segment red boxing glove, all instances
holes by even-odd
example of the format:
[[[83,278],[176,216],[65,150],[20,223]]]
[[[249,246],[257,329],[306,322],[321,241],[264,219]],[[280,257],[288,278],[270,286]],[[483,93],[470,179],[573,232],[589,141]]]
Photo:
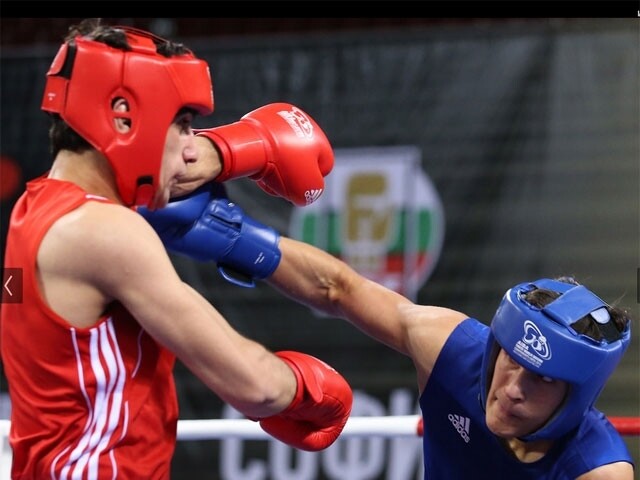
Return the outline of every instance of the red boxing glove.
[[[352,390],[344,378],[334,369],[319,359],[303,353],[291,351],[282,351],[275,354],[288,364],[295,374],[297,382],[297,391],[290,405],[281,413],[260,420],[260,425],[264,431],[281,441],[295,448],[308,451],[320,451],[332,445],[343,430],[351,411],[353,399]]]
[[[221,156],[222,171],[215,180],[220,183],[230,179],[248,176],[257,182],[262,189],[271,195],[283,197],[299,207],[313,203],[324,192],[324,177],[333,169],[334,157],[332,148],[323,131],[311,117],[293,105],[286,103],[274,103],[259,108],[245,115],[237,122],[228,125],[197,131],[198,135],[204,135],[216,145]]]

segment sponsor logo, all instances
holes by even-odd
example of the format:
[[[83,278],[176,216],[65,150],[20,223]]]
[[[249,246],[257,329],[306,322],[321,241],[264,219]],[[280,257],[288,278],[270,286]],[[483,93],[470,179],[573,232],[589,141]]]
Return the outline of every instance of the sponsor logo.
[[[532,365],[539,368],[545,360],[551,359],[552,355],[551,349],[546,338],[535,324],[532,321],[528,320],[523,324],[524,332],[522,339],[517,342],[514,347],[512,353],[518,356]]]
[[[465,443],[469,443],[470,439],[469,433],[470,429],[470,419],[464,416],[458,415],[449,414],[448,417],[449,420],[455,428],[459,435],[464,439]]]
[[[287,122],[294,132],[299,138],[309,138],[313,136],[313,125],[308,117],[300,110],[294,107],[289,111],[281,111],[277,113]]]
[[[335,149],[335,165],[330,175],[325,178],[324,190],[309,190],[305,194],[307,204],[303,207],[295,207],[290,218],[289,236],[316,246],[343,260],[362,275],[414,300],[438,261],[444,236],[444,211],[437,191],[422,167],[420,150],[412,146]]]
[[[311,190],[307,190],[305,193],[305,197],[307,205],[312,203],[314,202],[322,195],[323,189],[313,189]]]

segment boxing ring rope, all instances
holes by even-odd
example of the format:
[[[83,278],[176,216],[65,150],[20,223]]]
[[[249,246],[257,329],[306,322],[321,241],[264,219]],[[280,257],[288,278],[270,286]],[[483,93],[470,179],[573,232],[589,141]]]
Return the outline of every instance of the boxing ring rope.
[[[178,440],[207,440],[237,437],[245,439],[266,440],[272,438],[260,428],[258,423],[243,419],[214,419],[210,420],[179,420],[178,425]],[[362,417],[350,417],[340,437],[365,437],[376,436],[387,437],[410,436],[422,436],[423,431],[422,418],[418,415],[406,415],[402,416]],[[636,436],[640,435],[640,417],[627,417],[617,416],[608,418],[621,435]]]
[[[272,438],[260,428],[259,424],[245,419],[217,419],[213,420],[181,420],[178,424],[178,440],[202,440],[221,439],[233,437],[256,440],[262,439],[266,440]],[[367,417],[352,417],[348,420],[340,437],[367,437],[375,435],[388,437],[405,436],[418,436],[419,415],[408,415],[406,416]]]
[[[272,438],[260,428],[259,423],[244,419],[208,419],[206,420],[179,420],[177,430],[177,438],[182,441],[201,440],[212,440],[230,438],[240,438],[248,440],[266,440]],[[383,416],[379,417],[367,416],[349,418],[340,437],[365,437],[376,436],[387,437],[410,436],[421,436],[423,432],[422,420],[419,415],[406,415],[402,416]],[[608,418],[622,436],[640,436],[640,417],[622,416],[609,416]],[[6,420],[0,420],[0,440],[8,436],[10,421]]]
[[[178,425],[177,440],[209,440],[235,437],[250,440],[266,440],[271,438],[257,423],[243,419],[213,419],[211,420],[179,420]],[[361,417],[352,417],[348,420],[340,437],[365,437],[376,436],[387,437],[410,436],[422,436],[423,431],[422,418],[418,415],[407,415],[403,416]],[[608,418],[621,435],[634,436],[640,435],[640,417],[627,417],[617,416]]]

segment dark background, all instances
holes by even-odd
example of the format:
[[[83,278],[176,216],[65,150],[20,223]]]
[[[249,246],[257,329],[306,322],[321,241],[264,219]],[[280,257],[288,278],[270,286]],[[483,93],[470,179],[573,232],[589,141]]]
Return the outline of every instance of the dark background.
[[[422,167],[439,191],[447,217],[443,251],[434,272],[418,293],[417,302],[453,307],[488,323],[504,291],[516,283],[545,276],[573,274],[609,302],[620,302],[638,316],[637,284],[640,249],[639,32],[636,18],[186,18],[106,18],[106,22],[136,26],[183,41],[211,65],[217,111],[202,126],[228,123],[262,104],[283,100],[301,106],[320,123],[336,148],[413,145],[422,149]],[[294,348],[322,357],[345,375],[353,387],[386,401],[392,389],[415,387],[413,368],[408,360],[371,340],[338,319],[315,317],[305,308],[283,299],[263,284],[252,290],[239,289],[222,281],[214,269],[176,258],[175,264],[182,276],[199,290],[240,330],[273,349]],[[25,180],[45,172],[49,164],[45,115],[39,110],[44,75],[68,26],[81,18],[2,18],[0,154],[17,162],[21,173],[12,191],[7,164],[3,164],[2,239],[10,210]],[[638,327],[636,321],[632,345],[597,404],[607,415],[640,415]],[[232,197],[252,215],[286,233],[292,209],[286,202],[267,196],[246,179],[228,184]],[[174,465],[174,478],[218,478],[217,442],[179,442]],[[218,418],[223,404],[179,364],[176,370],[182,418]],[[638,461],[638,437],[625,437]]]

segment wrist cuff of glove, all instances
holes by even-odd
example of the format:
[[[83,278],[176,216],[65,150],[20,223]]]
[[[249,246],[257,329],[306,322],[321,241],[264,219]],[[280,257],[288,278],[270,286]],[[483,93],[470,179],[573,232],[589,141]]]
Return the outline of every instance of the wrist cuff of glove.
[[[196,131],[198,135],[207,137],[215,146],[219,152],[222,165],[222,170],[214,181],[223,182],[231,179],[256,175],[263,169],[267,158],[266,145],[264,141],[257,133],[254,127],[250,125],[247,120],[209,129]]]
[[[305,400],[311,398],[314,403],[318,403],[322,400],[323,394],[315,374],[305,361],[300,361],[301,358],[314,358],[301,352],[289,351],[281,351],[274,354],[283,360],[290,367],[294,374],[297,384],[296,392],[291,402],[281,414],[286,414],[297,409]],[[315,357],[314,361],[319,362]]]
[[[228,240],[227,244],[218,243],[218,255],[216,259],[218,265],[218,269],[225,279],[242,286],[254,286],[253,280],[267,278],[275,271],[281,261],[281,253],[279,247],[280,236],[276,230],[244,215],[242,209],[231,202],[218,201],[209,203],[207,213],[202,223],[209,227],[207,231],[220,232],[222,237]]]
[[[267,418],[277,417],[296,409],[299,404],[303,401],[305,394],[305,382],[302,374],[294,360],[289,358],[292,355],[302,355],[297,352],[281,351],[274,354],[285,362],[293,372],[296,382],[296,391],[293,398],[288,406],[280,413],[267,417],[262,418],[246,416],[247,419],[256,422],[263,420]]]

